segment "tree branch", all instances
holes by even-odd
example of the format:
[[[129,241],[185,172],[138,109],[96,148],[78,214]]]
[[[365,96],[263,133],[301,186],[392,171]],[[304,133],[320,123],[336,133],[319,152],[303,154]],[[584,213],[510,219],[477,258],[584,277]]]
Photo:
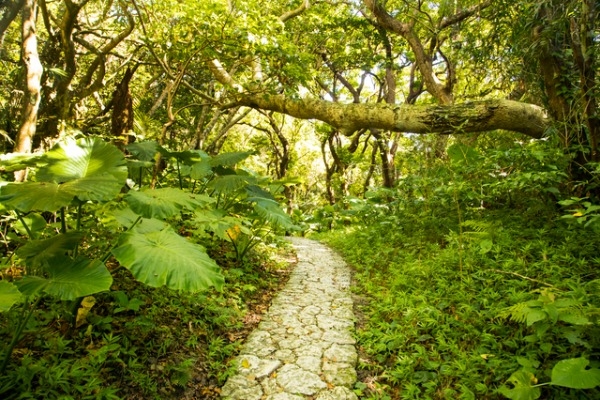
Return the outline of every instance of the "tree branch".
[[[256,94],[258,95],[240,95],[237,101],[222,108],[245,106],[257,109],[276,111],[301,119],[315,119],[325,122],[349,135],[360,129],[376,129],[423,134],[428,133],[453,134],[490,131],[500,129],[519,132],[534,138],[541,138],[551,122],[544,109],[536,105],[508,100],[491,100],[452,105],[394,105],[381,103],[359,104],[347,104],[335,103],[313,98],[303,99],[292,99],[282,95]]]

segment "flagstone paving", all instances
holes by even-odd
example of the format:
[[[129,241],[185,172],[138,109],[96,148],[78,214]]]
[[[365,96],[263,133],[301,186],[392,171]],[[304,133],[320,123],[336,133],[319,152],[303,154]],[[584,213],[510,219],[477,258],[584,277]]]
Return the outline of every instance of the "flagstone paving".
[[[274,299],[270,308],[257,328],[248,338],[241,353],[235,360],[238,369],[237,374],[228,379],[221,391],[221,397],[226,400],[358,400],[351,390],[357,378],[355,368],[357,357],[353,335],[354,327],[353,303],[349,291],[351,277],[349,269],[339,255],[320,243],[306,238],[289,238],[298,253],[298,262],[286,286]]]

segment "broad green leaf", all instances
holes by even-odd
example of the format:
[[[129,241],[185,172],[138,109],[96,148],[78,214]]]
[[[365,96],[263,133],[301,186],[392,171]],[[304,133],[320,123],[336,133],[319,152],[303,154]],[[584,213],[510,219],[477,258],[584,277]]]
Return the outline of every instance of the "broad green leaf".
[[[537,380],[533,374],[527,371],[521,370],[511,375],[507,382],[513,385],[513,389],[503,385],[499,390],[499,393],[512,400],[534,400],[539,398],[541,394],[541,391],[539,387],[533,387],[537,382]]]
[[[38,169],[36,176],[37,181],[47,181],[59,183],[67,183],[67,190],[75,195],[81,200],[106,201],[111,199],[119,193],[127,177],[127,170],[123,153],[118,148],[95,137],[90,137],[77,140],[70,139],[58,144],[44,155],[47,165]]]
[[[23,183],[12,183],[2,187],[0,199],[7,207],[24,212],[28,212],[32,210],[54,212],[65,206],[69,205],[75,196],[73,192],[56,183],[50,182],[25,182]]]
[[[216,167],[216,166],[227,167],[232,167],[242,161],[254,153],[250,151],[246,151],[244,152],[231,152],[219,154],[213,157],[210,162],[211,166]]]
[[[51,259],[57,256],[64,255],[66,251],[74,249],[81,241],[83,237],[83,232],[72,231],[65,234],[59,234],[50,238],[42,240],[32,240],[17,250],[17,255],[26,260],[26,264],[33,267],[38,267],[43,266]]]
[[[179,213],[182,208],[193,210],[208,203],[214,201],[208,197],[201,195],[192,195],[179,189],[173,188],[163,188],[161,189],[151,189],[139,191],[131,191],[126,195],[125,199],[134,212],[146,218],[157,218],[162,219],[171,217]]]
[[[56,257],[50,261],[49,265],[44,269],[47,273],[47,277],[32,276],[26,276],[16,283],[20,291],[28,295],[33,295],[41,291],[56,296],[62,300],[73,300],[77,298],[108,290],[112,284],[112,277],[110,273],[102,262],[98,260],[91,260],[85,257],[80,257],[74,260],[64,257]]]
[[[590,361],[582,357],[563,360],[557,363],[552,370],[551,377],[551,384],[575,389],[590,389],[600,385],[600,369],[594,368],[586,369]]]
[[[38,154],[12,153],[0,155],[0,169],[9,172],[21,170],[26,168],[35,166],[39,160],[43,155]]]
[[[219,289],[223,286],[224,280],[216,263],[209,257],[201,246],[192,243],[169,229],[158,232],[151,232],[143,234],[135,232],[126,233],[122,236],[120,245],[112,251],[115,257],[124,267],[128,268],[137,279],[146,284],[153,287],[167,286],[172,289],[192,292],[196,292],[214,286]]]
[[[125,179],[119,179],[108,173],[103,173],[76,180],[67,182],[62,185],[64,189],[76,195],[81,201],[107,201],[113,199],[121,190],[125,182]]]
[[[271,193],[265,190],[259,186],[257,185],[248,185],[245,190],[249,197],[255,197],[268,199],[275,200],[275,199]]]
[[[194,220],[195,225],[197,227],[213,233],[223,240],[231,240],[227,234],[228,230],[235,226],[242,226],[244,219],[231,216],[226,216],[221,210],[203,210],[196,213]]]
[[[37,238],[42,230],[46,227],[47,223],[45,219],[38,213],[30,213],[21,217],[35,238]],[[22,235],[26,235],[28,234],[22,221],[18,219],[13,226],[18,233]]]
[[[558,316],[558,320],[574,325],[587,325],[591,323],[587,317],[577,310],[573,309],[574,310],[562,311]]]
[[[266,221],[275,226],[287,229],[291,229],[295,227],[288,214],[287,215],[276,201],[270,199],[254,197],[255,198],[248,198],[248,201],[256,202],[255,203],[254,209],[259,216]]]
[[[541,321],[547,318],[547,314],[543,311],[538,309],[530,309],[526,317],[527,326],[530,326],[539,321]]]
[[[143,218],[138,221],[134,228],[134,230],[140,233],[144,233],[154,231],[159,231],[167,227],[168,225],[164,220]],[[128,228],[132,226],[134,222],[138,219],[139,215],[134,212],[128,207],[120,210],[113,211],[113,214],[115,218],[123,227]]]
[[[149,161],[154,160],[154,158],[159,151],[160,145],[155,141],[143,141],[141,142],[135,142],[127,145],[125,148],[128,151],[137,159],[141,161]]]
[[[202,160],[191,165],[190,177],[195,180],[201,179],[207,176],[212,173],[212,169],[209,160]]]
[[[22,297],[21,293],[15,285],[9,282],[4,281],[0,281],[0,312],[4,312],[9,311],[12,306],[16,303],[20,301]]]
[[[253,177],[248,176],[232,175],[225,175],[223,176],[219,176],[214,179],[210,182],[209,187],[210,188],[218,192],[226,194],[230,194],[235,192],[240,189],[255,181]]]

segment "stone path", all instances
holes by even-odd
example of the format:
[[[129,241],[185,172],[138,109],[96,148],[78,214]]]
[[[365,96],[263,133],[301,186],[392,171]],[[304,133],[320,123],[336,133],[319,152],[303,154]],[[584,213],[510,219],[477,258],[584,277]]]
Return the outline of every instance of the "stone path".
[[[238,373],[230,378],[223,387],[221,393],[222,398],[230,400],[357,400],[357,396],[350,390],[356,381],[355,365],[358,360],[353,336],[354,320],[352,300],[348,291],[350,283],[350,271],[341,258],[325,246],[315,241],[303,238],[289,238],[297,251],[299,261],[291,275],[286,287],[275,297],[269,310],[256,330],[249,336],[241,354],[237,358]]]

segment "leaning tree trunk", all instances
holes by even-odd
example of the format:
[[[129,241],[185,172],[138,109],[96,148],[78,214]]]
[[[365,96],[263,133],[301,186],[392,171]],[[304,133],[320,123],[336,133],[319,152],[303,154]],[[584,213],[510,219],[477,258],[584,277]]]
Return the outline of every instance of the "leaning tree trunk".
[[[36,132],[37,116],[40,102],[41,84],[41,78],[43,69],[38,52],[35,24],[37,9],[37,4],[36,0],[27,0],[23,8],[22,37],[22,61],[24,64],[26,73],[25,88],[23,102],[22,121],[15,142],[15,152],[28,153],[32,152],[32,147],[33,137]],[[27,174],[27,170],[15,171],[15,181],[25,181]]]

